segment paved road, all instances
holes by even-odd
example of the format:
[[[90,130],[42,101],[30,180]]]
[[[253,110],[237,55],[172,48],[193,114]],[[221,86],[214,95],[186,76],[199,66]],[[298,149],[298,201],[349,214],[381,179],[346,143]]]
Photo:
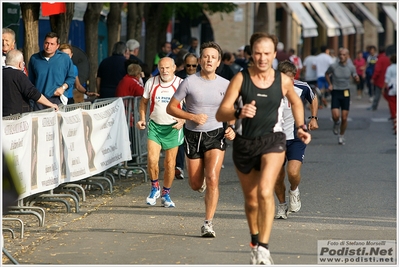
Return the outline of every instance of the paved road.
[[[5,239],[5,246],[21,264],[144,264],[249,264],[249,234],[243,208],[243,199],[240,186],[234,171],[229,147],[220,179],[220,199],[214,222],[217,237],[213,239],[199,237],[204,215],[203,194],[190,190],[186,180],[175,180],[171,193],[172,198],[176,204],[176,208],[168,209],[158,206],[150,207],[144,203],[149,190],[149,183],[142,183],[140,178],[125,180],[115,193],[99,196],[95,198],[89,196],[78,214],[57,212],[52,221],[50,215],[46,227],[40,228],[31,223],[26,229],[27,235],[23,241]],[[319,110],[319,130],[312,132],[312,142],[307,148],[300,187],[302,202],[300,213],[290,214],[288,220],[275,220],[270,241],[270,248],[275,264],[287,265],[308,264],[317,264],[317,240],[397,240],[397,166],[396,137],[392,133],[386,101],[381,98],[379,110],[373,112],[365,110],[369,106],[368,99],[360,100],[352,99],[349,124],[346,136],[346,146],[338,145],[337,137],[333,135],[329,109]]]

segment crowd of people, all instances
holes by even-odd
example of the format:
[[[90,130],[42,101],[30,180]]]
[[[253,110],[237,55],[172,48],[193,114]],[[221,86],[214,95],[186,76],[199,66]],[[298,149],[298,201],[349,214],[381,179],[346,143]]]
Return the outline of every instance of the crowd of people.
[[[219,178],[227,146],[227,139],[233,143],[233,161],[244,197],[244,207],[250,234],[250,264],[274,264],[268,246],[274,219],[287,219],[290,212],[298,212],[301,208],[299,186],[306,145],[312,140],[309,131],[318,129],[318,110],[327,106],[327,98],[331,97],[331,116],[333,120],[333,133],[338,135],[338,144],[345,144],[344,134],[347,127],[350,102],[350,83],[352,78],[357,84],[357,98],[361,99],[364,93],[364,84],[367,84],[372,110],[376,110],[382,94],[389,103],[391,120],[396,121],[396,55],[387,58],[382,47],[377,55],[375,46],[368,47],[366,55],[360,50],[354,60],[350,60],[348,48],[340,48],[336,60],[331,55],[332,50],[325,46],[320,47],[320,53],[315,49],[302,61],[294,49],[284,50],[284,46],[275,35],[258,32],[252,35],[248,44],[241,47],[234,53],[222,50],[219,44],[212,41],[199,44],[197,37],[192,39],[186,48],[178,41],[165,42],[154,57],[150,66],[139,58],[140,44],[136,39],[114,43],[111,55],[100,62],[96,79],[96,90],[89,93],[79,80],[77,67],[72,63],[73,49],[69,44],[61,44],[56,33],[50,32],[45,36],[41,51],[32,55],[26,69],[22,53],[15,48],[15,32],[3,27],[3,116],[43,109],[49,107],[58,110],[58,105],[74,103],[74,94],[78,93],[101,98],[140,96],[139,121],[135,122],[135,127],[142,130],[148,128],[147,144],[148,158],[147,167],[151,183],[150,192],[145,200],[146,205],[155,206],[159,197],[164,208],[176,208],[171,196],[171,190],[174,179],[184,179],[187,170],[188,183],[192,190],[204,193],[204,220],[200,228],[200,236],[205,237],[217,237],[213,222],[219,198]],[[162,150],[165,154],[162,188],[160,184],[160,161]],[[289,203],[286,203],[286,192],[285,179],[287,173],[289,184]],[[307,100],[311,114],[307,124],[304,115]],[[275,195],[278,201],[275,206]]]

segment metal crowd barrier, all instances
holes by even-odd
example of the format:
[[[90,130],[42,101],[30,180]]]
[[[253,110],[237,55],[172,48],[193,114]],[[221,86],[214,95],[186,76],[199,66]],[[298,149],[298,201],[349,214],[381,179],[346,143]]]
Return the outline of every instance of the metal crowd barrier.
[[[133,171],[138,171],[144,175],[144,179],[146,183],[148,179],[148,176],[146,168],[147,164],[147,137],[148,129],[143,130],[139,130],[136,126],[136,122],[140,120],[139,109],[139,105],[141,97],[126,96],[128,97],[122,97],[124,105],[126,117],[126,121],[129,131],[129,135],[132,161],[126,161],[122,164],[117,167],[118,173],[118,177],[121,178],[121,170],[124,169],[125,171],[125,176],[128,177]],[[146,118],[148,121],[149,115],[149,108],[146,113]]]
[[[5,120],[17,120],[21,118],[23,116],[19,113],[17,114],[15,114],[3,117],[2,119]]]
[[[68,213],[71,210],[68,202],[64,198],[71,198],[75,203],[75,211],[79,212],[79,198],[76,192],[69,191],[68,194],[56,194],[62,191],[68,191],[68,188],[75,187],[81,191],[82,195],[82,201],[86,200],[85,195],[85,191],[80,184],[86,185],[87,187],[94,186],[100,188],[103,194],[104,189],[101,183],[96,182],[96,180],[103,180],[107,182],[112,193],[112,185],[115,181],[113,175],[108,170],[100,176],[90,177],[82,180],[75,184],[69,183],[61,185],[56,189],[34,195],[19,201],[17,206],[11,207],[9,214],[28,215],[33,215],[38,218],[40,226],[44,226],[45,218],[45,213],[44,209],[40,207],[32,206],[36,202],[60,202],[66,205]],[[118,177],[120,178],[122,169],[126,170],[125,176],[128,177],[130,171],[139,170],[143,175],[146,183],[148,179],[148,175],[146,170],[147,162],[147,139],[148,129],[141,130],[136,127],[135,123],[140,120],[139,107],[141,97],[122,97],[126,116],[126,122],[128,127],[132,160],[126,161],[120,165],[112,167],[118,169]],[[94,103],[88,102],[84,102],[67,105],[59,104],[59,111],[67,112],[81,108],[81,109],[88,110],[100,108],[108,105],[119,98],[101,98],[95,100]],[[38,111],[34,111],[30,113],[16,114],[4,117],[3,120],[17,120],[29,114],[34,113],[52,112],[54,108],[49,108]],[[146,115],[146,122],[149,118],[149,106]],[[23,205],[25,200],[28,205]]]
[[[78,109],[80,108],[86,110],[90,110],[92,105],[91,102],[83,102],[79,103],[76,103],[68,105],[63,105],[59,107],[59,110],[62,111],[66,112]]]

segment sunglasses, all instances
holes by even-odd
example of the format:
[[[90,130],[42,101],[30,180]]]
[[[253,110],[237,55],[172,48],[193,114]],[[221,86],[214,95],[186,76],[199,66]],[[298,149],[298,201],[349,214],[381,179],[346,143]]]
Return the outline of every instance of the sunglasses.
[[[196,65],[190,64],[186,64],[187,67],[191,67],[196,68],[198,66]]]

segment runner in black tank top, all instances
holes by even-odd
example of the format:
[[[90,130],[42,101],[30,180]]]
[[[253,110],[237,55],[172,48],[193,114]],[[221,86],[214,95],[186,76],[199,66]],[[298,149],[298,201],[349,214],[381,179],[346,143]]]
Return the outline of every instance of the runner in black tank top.
[[[252,100],[256,100],[256,106],[262,107],[262,109],[258,109],[256,114],[251,120],[242,120],[242,136],[249,138],[260,136],[277,131],[281,131],[282,108],[280,108],[281,102],[283,98],[281,87],[281,76],[279,71],[275,71],[275,79],[271,86],[267,88],[259,88],[252,82],[247,69],[242,71],[243,77],[243,81],[241,91],[242,100],[244,104],[250,103]]]
[[[281,118],[280,104],[284,95],[288,98],[292,106],[293,113],[298,129],[298,137],[307,144],[310,140],[310,135],[303,126],[304,118],[304,111],[302,102],[294,90],[292,82],[289,77],[273,70],[272,63],[276,55],[276,47],[278,40],[276,36],[259,32],[252,35],[250,41],[250,45],[252,53],[252,61],[248,71],[237,73],[231,81],[224,98],[216,114],[216,120],[221,121],[226,121],[234,119],[241,119],[241,132],[238,132],[233,142],[233,159],[243,192],[245,201],[245,211],[251,236],[250,245],[251,249],[250,264],[261,264],[266,265],[273,264],[269,249],[269,240],[273,223],[275,210],[274,195],[274,188],[278,174],[284,161],[286,140],[280,124]],[[242,105],[236,111],[234,107],[238,98],[242,97]]]

